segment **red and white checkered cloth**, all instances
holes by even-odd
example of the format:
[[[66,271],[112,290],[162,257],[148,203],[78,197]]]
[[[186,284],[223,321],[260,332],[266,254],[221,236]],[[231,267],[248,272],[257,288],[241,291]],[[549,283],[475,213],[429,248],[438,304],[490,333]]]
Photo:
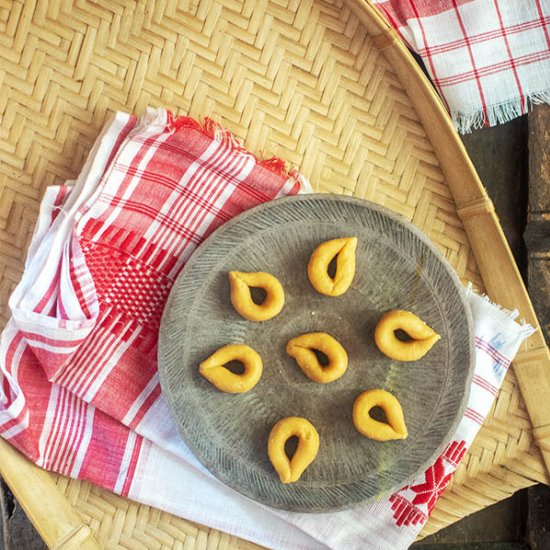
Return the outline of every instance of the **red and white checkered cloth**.
[[[445,103],[459,132],[467,132],[474,128],[505,122],[526,113],[532,104],[550,101],[550,0],[372,0],[412,50],[420,55],[434,84]]]
[[[175,277],[199,243],[220,225],[243,210],[281,196],[308,190],[308,184],[298,172],[286,173],[280,160],[260,161],[241,147],[231,136],[209,121],[202,126],[187,118],[174,119],[164,110],[150,110],[141,120],[119,112],[98,139],[77,181],[46,190],[23,277],[10,300],[12,316],[0,340],[0,435],[41,467],[91,482],[128,497],[273,548],[352,548],[393,550],[410,546],[489,411],[512,357],[531,330],[514,322],[511,315],[466,290],[473,316],[476,341],[476,368],[468,407],[460,425],[444,454],[415,482],[379,502],[332,514],[293,514],[267,508],[231,490],[206,471],[179,437],[160,390],[157,368],[157,336],[163,307]]]

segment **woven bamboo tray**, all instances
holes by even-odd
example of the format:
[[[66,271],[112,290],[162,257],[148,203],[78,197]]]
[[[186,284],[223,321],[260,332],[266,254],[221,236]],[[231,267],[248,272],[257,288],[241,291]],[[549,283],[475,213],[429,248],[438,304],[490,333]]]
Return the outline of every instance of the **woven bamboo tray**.
[[[53,0],[48,2],[0,0],[0,160],[0,293],[2,322],[8,318],[7,301],[23,270],[23,262],[45,186],[75,177],[109,112],[119,109],[139,113],[148,105],[170,107],[175,113],[214,117],[241,138],[250,150],[283,157],[301,168],[319,191],[343,193],[369,199],[402,214],[426,233],[451,262],[464,282],[469,281],[505,306],[517,306],[524,318],[536,325],[535,316],[493,210],[440,101],[403,46],[366,1],[230,0],[209,1]],[[550,462],[550,414],[543,397],[550,392],[550,358],[539,331],[528,340],[511,369],[487,421],[421,535],[429,534],[526,486],[547,481]],[[254,548],[251,544],[124,499],[85,483],[41,471],[0,440],[0,471],[50,547],[61,548]]]

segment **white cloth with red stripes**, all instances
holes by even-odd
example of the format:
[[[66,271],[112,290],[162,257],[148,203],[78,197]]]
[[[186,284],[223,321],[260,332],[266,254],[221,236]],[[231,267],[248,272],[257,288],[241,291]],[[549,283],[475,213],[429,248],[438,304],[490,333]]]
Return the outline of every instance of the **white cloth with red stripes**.
[[[400,549],[408,547],[415,538],[490,409],[512,358],[532,329],[516,323],[511,315],[468,290],[464,290],[474,318],[476,367],[466,413],[445,453],[414,483],[381,500],[336,513],[318,514],[287,513],[265,507],[231,490],[206,471],[181,440],[160,391],[156,359],[157,335],[162,309],[173,280],[198,244],[213,230],[239,212],[276,197],[310,190],[300,173],[287,172],[279,159],[260,161],[241,147],[234,138],[209,120],[201,125],[188,118],[173,118],[167,110],[149,110],[141,120],[119,112],[99,136],[77,181],[46,190],[22,279],[10,299],[12,315],[0,341],[0,435],[43,468],[91,482],[135,500],[273,548],[311,549],[324,548]]]
[[[550,0],[373,0],[376,5],[410,48],[420,55],[432,80],[448,109],[458,130],[464,132],[483,126],[490,126],[507,121],[526,113],[533,103],[550,103]]]

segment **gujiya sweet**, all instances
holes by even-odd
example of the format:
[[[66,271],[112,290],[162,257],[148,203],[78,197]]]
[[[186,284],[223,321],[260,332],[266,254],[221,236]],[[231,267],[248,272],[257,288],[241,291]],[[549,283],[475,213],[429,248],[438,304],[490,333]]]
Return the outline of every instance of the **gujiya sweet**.
[[[339,342],[329,334],[322,332],[315,332],[311,333],[306,333],[291,339],[286,346],[286,352],[295,359],[298,365],[306,375],[312,380],[318,383],[324,384],[332,382],[338,379],[346,372],[348,365],[348,356],[345,350]],[[328,365],[322,366],[314,350],[317,350],[325,354],[328,359]]]
[[[345,293],[350,287],[355,274],[355,256],[358,240],[355,236],[347,238],[339,238],[326,241],[318,245],[311,255],[307,268],[307,272],[309,280],[314,289],[323,295],[332,296],[339,296]],[[329,276],[329,265],[336,255],[336,268],[334,277]]]
[[[307,419],[300,417],[287,417],[280,420],[273,426],[268,439],[268,456],[282,483],[286,484],[298,481],[303,473],[316,457],[319,449],[320,438],[317,430]],[[285,444],[294,435],[299,442],[293,455],[290,460],[285,451]]]
[[[372,439],[380,441],[384,441],[400,439],[405,439],[408,433],[402,408],[397,398],[387,391],[380,389],[372,389],[362,393],[355,399],[353,407],[353,422],[357,430],[362,434]],[[376,420],[370,416],[370,411],[375,407],[380,407],[384,412],[387,419],[387,423]]]
[[[377,348],[388,357],[395,360],[407,362],[416,361],[424,357],[437,341],[442,337],[438,334],[416,315],[408,311],[400,310],[391,310],[382,317],[375,328],[374,337]],[[396,335],[396,330],[402,330],[412,339],[408,341],[403,341],[398,339]]]
[[[285,301],[284,290],[281,284],[277,278],[270,274],[265,272],[249,272],[229,271],[230,291],[230,296],[231,302],[236,311],[243,317],[248,320],[255,321],[265,321],[271,319],[280,313],[283,308]],[[258,287],[263,289],[266,293],[266,299],[260,304],[256,304],[252,298],[251,287]]]
[[[223,392],[232,393],[244,393],[252,389],[260,380],[263,370],[263,365],[261,357],[256,351],[249,346],[244,344],[229,344],[220,348],[200,364],[199,369],[200,374],[210,382],[218,389]],[[225,365],[232,361],[237,361],[243,364],[244,370],[243,374],[237,374],[230,371]]]

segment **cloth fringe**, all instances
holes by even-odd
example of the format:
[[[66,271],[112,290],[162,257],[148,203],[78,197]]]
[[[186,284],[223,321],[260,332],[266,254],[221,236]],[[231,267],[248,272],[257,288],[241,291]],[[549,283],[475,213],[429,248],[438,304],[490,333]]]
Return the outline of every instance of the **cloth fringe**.
[[[451,112],[451,116],[454,124],[459,133],[464,134],[470,133],[474,130],[479,129],[485,126],[492,126],[510,121],[532,110],[533,106],[539,104],[546,103],[550,104],[550,90],[543,91],[531,94],[522,99],[518,98],[501,104],[492,105],[487,107],[486,111],[481,110],[474,113]]]
[[[169,113],[168,125],[175,129],[179,130],[187,128],[191,128],[199,131],[211,138],[226,144],[232,149],[237,151],[241,151],[253,156],[258,164],[270,172],[285,178],[291,178],[298,181],[300,174],[299,170],[295,168],[290,169],[284,159],[274,156],[266,158],[260,157],[250,152],[242,145],[241,141],[228,130],[209,117],[205,117],[198,121],[190,117],[186,116],[173,117],[171,113]]]
[[[508,310],[492,300],[491,300],[485,293],[479,296],[485,301],[495,307],[498,311],[502,313],[503,319],[508,319],[515,320],[518,316],[520,312],[516,309],[512,310]],[[524,320],[520,320],[521,327],[520,332],[525,339],[530,336],[537,330]],[[469,282],[465,289],[466,296],[469,296],[473,294],[480,295],[473,288],[472,282]]]

